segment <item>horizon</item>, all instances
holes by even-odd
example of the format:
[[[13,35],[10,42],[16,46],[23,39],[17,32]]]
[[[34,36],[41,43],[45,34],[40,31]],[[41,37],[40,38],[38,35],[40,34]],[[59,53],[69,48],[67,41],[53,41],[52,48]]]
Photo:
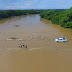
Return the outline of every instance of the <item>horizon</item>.
[[[33,9],[68,9],[72,6],[71,2],[72,4],[72,1],[70,0],[45,0],[47,1],[43,0],[11,0],[13,1],[9,0],[0,0],[0,10],[19,10],[17,9],[23,10],[30,9],[28,10]]]
[[[69,10],[67,9],[0,9],[1,10]],[[70,6],[70,8],[71,8],[71,7]]]
[[[1,10],[69,10],[67,9],[0,9]]]

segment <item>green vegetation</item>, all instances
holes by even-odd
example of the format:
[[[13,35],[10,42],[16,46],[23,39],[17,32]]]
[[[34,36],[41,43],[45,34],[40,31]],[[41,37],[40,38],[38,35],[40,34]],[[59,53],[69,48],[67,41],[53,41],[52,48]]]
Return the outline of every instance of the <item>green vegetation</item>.
[[[48,20],[52,20],[52,23],[55,24],[60,24],[60,26],[67,28],[71,28],[72,30],[72,7],[68,10],[63,9],[49,10],[32,10],[34,9],[30,10],[1,10],[0,13],[0,19],[8,18],[13,16],[17,16],[31,14],[39,14],[40,12],[40,16],[43,18],[47,19]]]
[[[17,16],[30,14],[40,14],[38,13],[42,12],[42,10],[1,10],[0,13],[0,19],[7,18],[14,16]]]
[[[60,10],[62,9],[56,10],[50,10],[41,12],[40,15],[41,17],[47,19],[47,20],[51,20],[53,24],[61,24],[59,25],[65,28],[71,28],[72,30],[72,7],[68,10]]]

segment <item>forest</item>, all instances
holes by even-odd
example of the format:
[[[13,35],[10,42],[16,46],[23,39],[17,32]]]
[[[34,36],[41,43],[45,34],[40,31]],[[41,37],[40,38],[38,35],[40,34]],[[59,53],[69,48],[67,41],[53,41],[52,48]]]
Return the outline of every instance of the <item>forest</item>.
[[[8,18],[13,16],[17,16],[30,14],[38,14],[42,12],[42,10],[35,10],[31,9],[33,10],[0,10],[0,19]]]
[[[53,10],[49,10],[41,12],[40,15],[41,17],[47,19],[47,20],[51,20],[53,24],[58,24],[63,27],[66,28],[71,28],[72,30],[72,6],[71,8],[66,10],[67,9],[61,9]]]

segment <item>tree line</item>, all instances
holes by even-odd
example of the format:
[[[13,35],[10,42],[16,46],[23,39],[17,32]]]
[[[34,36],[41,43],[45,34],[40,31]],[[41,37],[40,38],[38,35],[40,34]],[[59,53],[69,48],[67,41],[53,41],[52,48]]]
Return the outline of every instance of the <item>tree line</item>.
[[[65,28],[71,28],[72,30],[72,6],[71,8],[67,10],[63,9],[53,10],[49,10],[41,12],[40,15],[41,17],[47,19],[47,20],[51,20],[53,24],[61,24],[59,25]]]
[[[17,16],[30,14],[38,14],[42,12],[42,10],[1,10],[0,13],[0,19],[8,18],[13,16]]]

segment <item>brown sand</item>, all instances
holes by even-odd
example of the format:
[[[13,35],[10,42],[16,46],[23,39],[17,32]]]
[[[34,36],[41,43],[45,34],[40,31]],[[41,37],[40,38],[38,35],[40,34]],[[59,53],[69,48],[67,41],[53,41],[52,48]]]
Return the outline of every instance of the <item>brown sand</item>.
[[[0,72],[72,72],[72,30],[68,29],[65,29],[61,27],[58,25],[54,25],[49,21],[44,19],[40,19],[40,16],[38,15],[27,15],[29,16],[25,16],[15,17],[7,19],[1,20],[0,25],[1,23],[0,28],[0,40],[1,38],[0,43]],[[56,38],[63,37],[65,36],[66,38],[67,36],[68,42],[59,43],[55,43],[54,39]],[[14,40],[7,40],[5,39],[10,38],[12,37],[24,39],[22,41]],[[27,48],[18,48],[18,44],[22,45],[23,43],[29,47]],[[18,25],[18,27],[15,26]]]

